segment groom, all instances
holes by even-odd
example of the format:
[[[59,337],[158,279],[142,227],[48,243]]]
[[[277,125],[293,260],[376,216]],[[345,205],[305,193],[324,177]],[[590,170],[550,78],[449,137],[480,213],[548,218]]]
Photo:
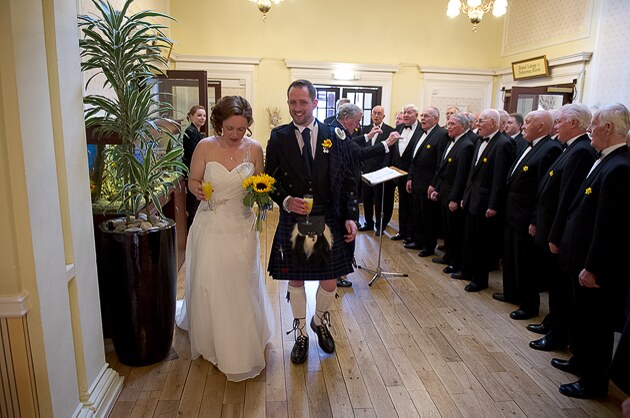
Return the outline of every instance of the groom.
[[[306,297],[304,287],[304,280],[318,280],[319,285],[316,295],[316,309],[309,325],[317,335],[320,347],[327,353],[333,353],[335,349],[334,340],[328,329],[330,322],[329,308],[334,300],[336,292],[336,278],[352,272],[352,247],[348,244],[355,239],[357,231],[358,209],[352,156],[342,134],[338,137],[332,128],[314,119],[313,112],[317,107],[316,90],[310,81],[297,79],[287,88],[288,102],[292,123],[275,128],[271,133],[266,152],[266,173],[276,178],[276,188],[271,197],[280,207],[279,223],[274,238],[268,268],[274,280],[289,280],[287,296],[294,317],[293,328],[295,335],[295,344],[291,353],[292,363],[299,364],[306,362],[308,351],[308,337],[306,329]],[[298,258],[294,246],[298,240],[292,238],[296,224],[303,220],[308,211],[308,202],[302,198],[305,194],[313,195],[314,200],[310,218],[323,217],[332,242],[330,251],[324,251],[322,262],[313,262],[314,257]],[[323,236],[317,236],[318,240],[327,239]],[[309,242],[312,238],[307,236],[304,241]]]

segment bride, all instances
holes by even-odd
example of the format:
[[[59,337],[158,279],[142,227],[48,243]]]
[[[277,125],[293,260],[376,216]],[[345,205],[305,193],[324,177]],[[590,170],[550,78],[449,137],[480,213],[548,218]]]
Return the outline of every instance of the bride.
[[[210,121],[217,135],[200,141],[193,154],[188,183],[189,189],[201,202],[187,237],[185,298],[177,313],[177,325],[189,332],[192,359],[201,356],[215,365],[232,381],[240,381],[257,376],[265,367],[265,345],[271,341],[274,330],[273,313],[265,285],[265,279],[261,265],[258,234],[252,227],[255,217],[253,210],[242,203],[246,192],[241,185],[246,178],[263,171],[263,152],[259,143],[245,135],[253,121],[251,105],[243,98],[238,96],[228,96],[221,99],[211,111]]]

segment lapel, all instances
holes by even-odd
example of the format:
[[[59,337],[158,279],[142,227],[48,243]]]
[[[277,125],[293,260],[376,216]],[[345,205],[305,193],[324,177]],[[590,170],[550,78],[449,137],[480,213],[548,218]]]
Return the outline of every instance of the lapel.
[[[407,154],[409,157],[409,161],[411,161],[413,156],[413,152],[418,142],[424,131],[423,131],[419,122],[417,123],[416,129],[413,134],[403,154]]]
[[[465,139],[466,135],[461,136],[459,139],[448,152],[447,154],[440,157],[441,159],[440,166],[438,171],[441,171],[448,166],[448,158],[456,153],[458,149],[462,146],[463,140]],[[448,148],[448,144],[446,149],[445,148],[445,153]]]
[[[483,159],[487,157],[491,150],[494,146],[501,132],[498,132],[489,140],[488,144],[479,158],[478,163],[474,165],[472,172],[473,175],[482,167],[483,163]],[[476,145],[474,156],[476,156],[483,142],[480,139]]]
[[[327,126],[317,121],[318,127],[318,134],[315,147],[315,157],[313,167],[314,175],[316,178],[318,173],[322,173],[324,172],[323,168],[329,164],[329,157],[332,150],[332,146],[328,152],[324,152],[323,143],[325,139],[333,139],[329,136],[331,135],[331,130],[327,129],[326,130]],[[335,141],[333,141],[333,146],[335,145]]]
[[[284,137],[282,145],[283,152],[286,157],[288,163],[294,172],[298,173],[301,179],[306,180],[306,169],[296,135],[296,129],[294,123],[289,123],[281,130]]]
[[[510,171],[510,175],[508,179],[508,184],[512,181],[526,164],[535,155],[541,152],[543,145],[552,139],[547,135],[540,140],[523,159],[519,162],[518,166],[515,166],[516,162],[512,165]]]
[[[608,160],[616,155],[624,152],[628,152],[628,146],[624,146],[616,149],[606,156],[604,158],[593,170],[590,174],[584,181],[572,203],[569,209],[571,209],[582,199],[585,194],[585,189],[589,187],[593,184],[602,168],[608,161]]]

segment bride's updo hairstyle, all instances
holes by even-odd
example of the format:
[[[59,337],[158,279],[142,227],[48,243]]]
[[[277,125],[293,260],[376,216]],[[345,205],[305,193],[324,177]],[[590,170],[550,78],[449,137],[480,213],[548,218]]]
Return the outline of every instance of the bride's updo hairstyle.
[[[222,135],[222,126],[224,121],[232,116],[242,116],[248,121],[248,135],[252,135],[249,129],[253,122],[252,109],[247,100],[240,96],[225,96],[211,109],[210,122],[214,130],[217,135]]]

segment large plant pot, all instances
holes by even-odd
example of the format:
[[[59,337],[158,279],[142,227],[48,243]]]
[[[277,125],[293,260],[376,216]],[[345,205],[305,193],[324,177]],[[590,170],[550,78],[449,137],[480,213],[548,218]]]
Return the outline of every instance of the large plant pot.
[[[170,351],[174,332],[177,276],[176,235],[175,225],[171,220],[170,226],[154,231],[135,233],[124,233],[109,231],[104,221],[97,230],[97,259],[102,308],[104,316],[105,333],[111,335],[116,352],[121,362],[131,366],[138,366],[156,363],[166,358]]]

